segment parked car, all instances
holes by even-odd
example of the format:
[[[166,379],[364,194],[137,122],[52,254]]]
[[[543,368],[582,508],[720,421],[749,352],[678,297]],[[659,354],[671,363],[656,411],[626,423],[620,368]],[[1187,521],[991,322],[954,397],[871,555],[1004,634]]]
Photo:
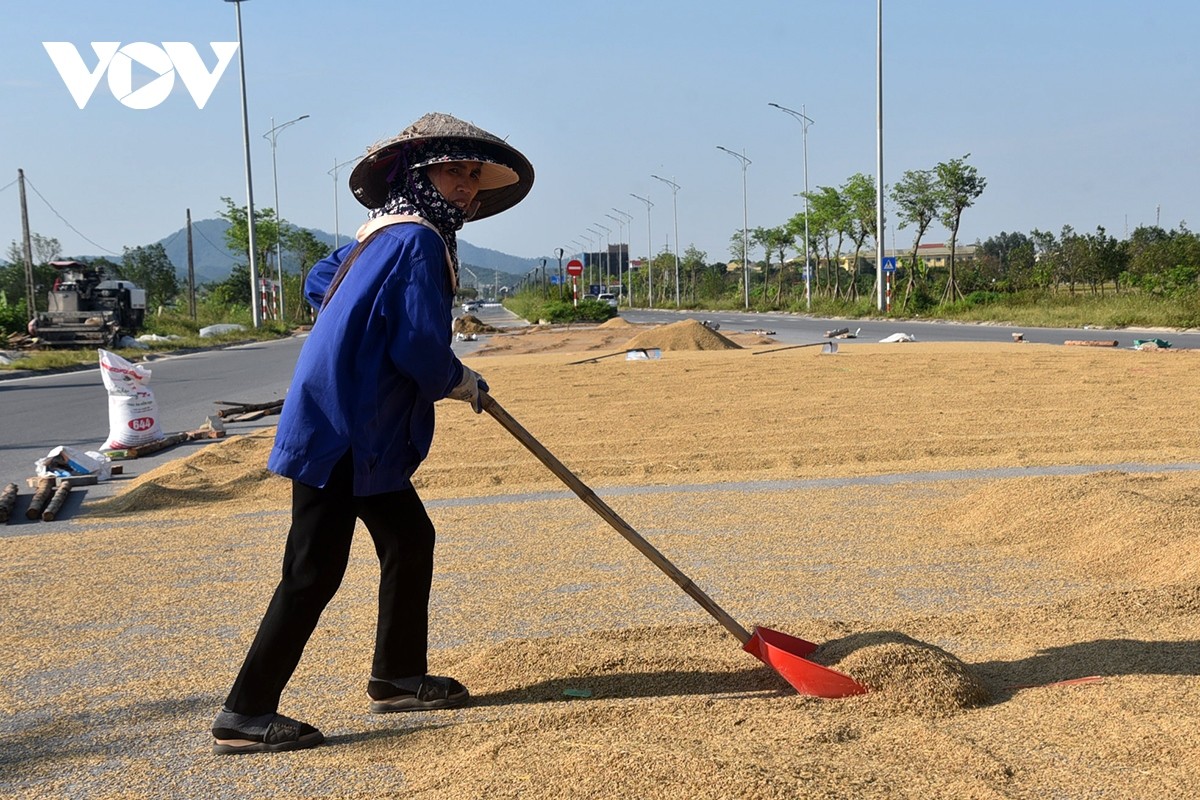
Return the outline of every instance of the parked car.
[[[614,308],[618,306],[618,301],[615,294],[610,293],[602,293],[596,298],[601,302],[606,303]]]

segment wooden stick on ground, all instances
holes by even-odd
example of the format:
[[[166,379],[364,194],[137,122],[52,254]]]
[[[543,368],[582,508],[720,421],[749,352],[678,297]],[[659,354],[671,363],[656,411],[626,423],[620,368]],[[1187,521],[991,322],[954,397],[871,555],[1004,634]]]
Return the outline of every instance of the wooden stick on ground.
[[[31,500],[29,508],[25,511],[28,519],[35,520],[39,518],[46,504],[54,490],[56,481],[54,477],[46,477],[39,482],[38,487]]]
[[[19,489],[17,483],[8,483],[0,494],[0,522],[7,523],[14,507],[19,493]]]
[[[230,408],[219,409],[217,413],[219,418],[234,417],[252,412],[264,412],[258,416],[280,413],[284,401],[282,399],[263,403],[240,403],[232,401],[215,401],[219,404],[230,406]],[[245,419],[230,421],[246,421]]]
[[[41,517],[43,521],[53,521],[60,510],[65,503],[71,490],[71,483],[68,479],[59,482],[56,490],[51,500],[42,513]]]

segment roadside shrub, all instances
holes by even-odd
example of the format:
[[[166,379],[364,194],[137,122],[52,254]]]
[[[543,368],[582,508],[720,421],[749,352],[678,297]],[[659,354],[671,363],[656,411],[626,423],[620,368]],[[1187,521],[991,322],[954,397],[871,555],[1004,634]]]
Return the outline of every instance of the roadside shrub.
[[[551,301],[542,304],[531,311],[531,316],[527,317],[531,322],[545,320],[551,323],[562,324],[578,322],[602,322],[617,315],[617,310],[606,303],[594,300],[580,300],[577,306],[565,301]]]
[[[0,289],[0,334],[24,333],[26,329],[27,319],[26,313],[27,309],[25,304],[10,304],[4,291]]]
[[[993,304],[999,302],[1003,299],[1002,295],[996,292],[990,291],[973,291],[966,296],[963,301],[964,305],[969,308],[974,307]]]

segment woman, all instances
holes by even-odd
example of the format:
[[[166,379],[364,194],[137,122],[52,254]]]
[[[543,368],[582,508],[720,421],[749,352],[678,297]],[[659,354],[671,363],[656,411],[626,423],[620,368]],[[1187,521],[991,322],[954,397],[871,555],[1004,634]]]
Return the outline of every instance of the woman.
[[[321,311],[299,357],[267,468],[293,481],[292,520],[283,560],[283,574],[235,682],[212,727],[215,753],[271,752],[312,747],[324,741],[319,729],[277,713],[281,695],[323,610],[338,589],[346,568],[356,519],[362,519],[373,538],[381,569],[376,643],[368,690],[369,710],[376,713],[456,707],[469,700],[469,691],[453,678],[426,675],[428,603],[432,574],[435,531],[409,478],[429,452],[434,430],[434,402],[447,397],[471,403],[479,414],[479,392],[488,388],[479,375],[461,363],[451,350],[451,306],[457,287],[456,233],[466,221],[490,216],[517,204],[532,188],[533,168],[525,157],[498,137],[446,114],[427,114],[394,138],[372,146],[349,177],[355,197],[372,211],[355,240],[314,267],[306,283],[306,296]]]

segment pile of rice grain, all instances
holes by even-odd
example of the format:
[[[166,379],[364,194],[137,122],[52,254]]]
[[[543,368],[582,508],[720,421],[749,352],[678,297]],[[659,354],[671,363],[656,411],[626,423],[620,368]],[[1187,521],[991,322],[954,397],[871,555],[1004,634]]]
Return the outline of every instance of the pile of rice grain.
[[[614,316],[598,326],[601,328],[631,328],[636,327],[634,324],[619,316]]]
[[[290,488],[289,482],[269,472],[265,466],[274,438],[274,429],[266,429],[250,434],[230,437],[206,446],[183,458],[168,462],[137,477],[118,495],[100,500],[88,506],[88,513],[103,516],[142,512],[150,510],[195,507],[201,504],[253,497],[265,502],[270,499],[286,498]]]
[[[911,713],[923,716],[947,716],[959,710],[981,706],[990,701],[991,693],[970,667],[953,655],[935,646],[893,631],[856,634],[825,643],[810,655],[809,660],[851,676],[870,690],[868,696],[874,709],[881,713]]]
[[[658,348],[662,350],[710,350],[741,349],[739,345],[697,321],[689,319],[652,329],[636,336],[626,343],[626,349],[649,348]]]
[[[473,315],[469,314],[465,314],[460,317],[455,319],[453,323],[452,329],[454,333],[493,333],[499,331],[495,327],[486,324]]]

